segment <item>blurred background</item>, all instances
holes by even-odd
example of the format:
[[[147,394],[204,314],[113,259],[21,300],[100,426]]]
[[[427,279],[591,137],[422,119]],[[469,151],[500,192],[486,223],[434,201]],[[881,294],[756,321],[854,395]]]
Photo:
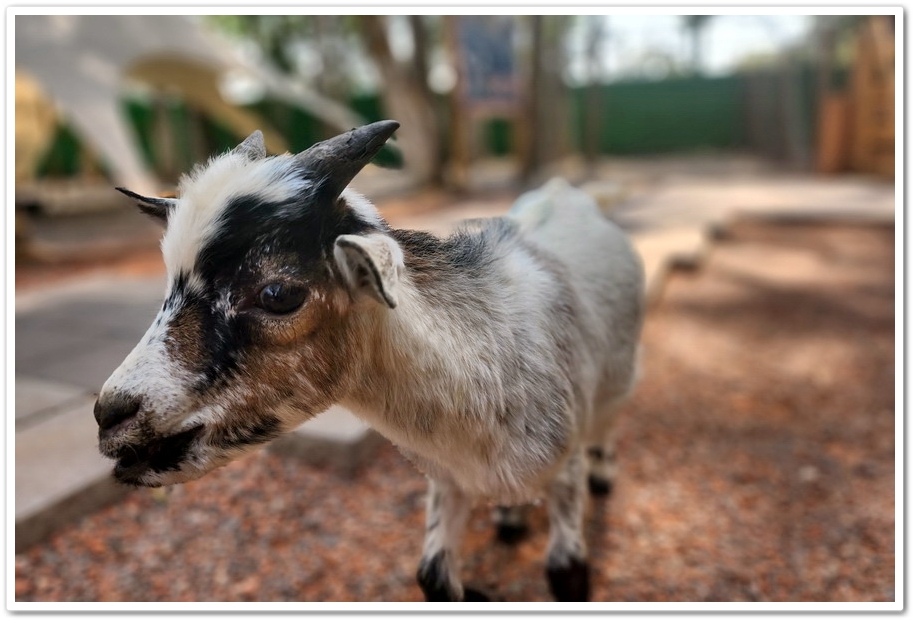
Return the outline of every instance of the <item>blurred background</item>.
[[[295,152],[358,125],[389,117],[401,121],[395,142],[353,181],[393,225],[445,233],[461,218],[501,214],[519,193],[559,174],[591,192],[605,212],[631,234],[646,264],[652,314],[647,331],[647,381],[632,411],[647,428],[623,428],[634,485],[621,485],[604,523],[592,527],[596,551],[608,558],[598,599],[732,599],[894,600],[893,443],[893,266],[895,139],[895,15],[654,15],[581,16],[15,16],[16,482],[17,600],[417,599],[412,566],[421,541],[423,479],[347,412],[326,414],[265,452],[173,493],[127,492],[113,485],[95,448],[92,396],[144,332],[161,301],[165,279],[157,244],[162,232],[112,187],[169,197],[182,173],[261,128],[270,153]],[[686,436],[697,450],[692,466],[724,464],[721,426],[750,417],[730,465],[738,465],[713,495],[735,513],[732,527],[719,525],[721,512],[666,521],[697,474],[678,462],[682,490],[663,489],[659,455]],[[508,599],[545,599],[536,547],[491,552],[485,512],[472,524],[472,567]],[[775,525],[747,497],[758,482],[758,495],[782,509],[786,532],[731,539],[728,553],[717,537]],[[847,429],[872,444],[855,451],[811,413],[858,417]],[[655,562],[621,577],[618,566],[624,553],[643,560],[675,557],[684,567],[659,569]],[[870,496],[834,535],[821,524],[856,495]],[[754,342],[782,363],[766,373],[766,363],[741,359]],[[760,446],[762,421],[782,435],[798,424],[789,441]],[[666,387],[717,387],[722,390],[675,400]],[[676,547],[697,535],[707,535],[694,559]],[[357,495],[342,501],[331,493],[341,488],[380,496],[377,504]],[[698,412],[723,416],[721,421],[695,420],[690,431],[675,431]],[[262,503],[288,519],[283,528],[252,506]],[[286,491],[314,492],[325,506],[294,499]],[[518,570],[509,585],[495,571],[509,562]],[[330,569],[355,579],[335,588]],[[384,582],[376,566],[398,561]],[[709,280],[678,291],[677,280]],[[773,566],[748,571],[750,557]],[[376,537],[394,523],[403,534]],[[710,347],[703,330],[720,340]],[[723,475],[703,473],[708,484]]]
[[[23,16],[17,20],[16,105],[16,202],[37,213],[104,209],[105,202],[87,200],[58,205],[47,185],[90,194],[95,183],[170,188],[193,164],[234,145],[254,128],[264,129],[271,152],[296,151],[360,123],[391,117],[404,122],[398,137],[410,183],[462,189],[470,184],[469,167],[479,160],[500,161],[515,180],[530,181],[544,167],[564,161],[581,166],[607,156],[729,152],[753,154],[798,170],[828,173],[859,171],[893,177],[893,17],[772,15],[764,16],[616,16],[446,17],[436,16],[214,16],[201,18],[160,16]]]

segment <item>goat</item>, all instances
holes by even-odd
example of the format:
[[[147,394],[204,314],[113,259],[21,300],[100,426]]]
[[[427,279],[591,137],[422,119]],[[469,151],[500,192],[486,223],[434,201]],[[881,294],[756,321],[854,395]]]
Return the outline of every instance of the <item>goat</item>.
[[[469,221],[445,240],[426,233],[391,228],[366,199],[346,187],[400,125],[387,120],[357,128],[294,155],[267,156],[260,132],[182,178],[177,199],[150,198],[119,188],[166,227],[161,246],[169,280],[164,304],[149,330],[103,386],[95,406],[100,452],[116,461],[113,474],[122,483],[152,487],[192,480],[297,426],[337,402],[351,410],[399,447],[429,478],[426,533],[417,579],[427,600],[469,600],[486,598],[461,583],[458,555],[461,534],[473,501],[482,497],[507,506],[543,497],[550,521],[547,572],[551,592],[558,600],[588,600],[589,574],[582,526],[586,481],[597,494],[611,488],[614,412],[633,387],[643,307],[643,267],[625,235],[602,215],[588,195],[557,179],[520,197],[505,217]],[[501,534],[521,528],[517,510],[501,506]]]

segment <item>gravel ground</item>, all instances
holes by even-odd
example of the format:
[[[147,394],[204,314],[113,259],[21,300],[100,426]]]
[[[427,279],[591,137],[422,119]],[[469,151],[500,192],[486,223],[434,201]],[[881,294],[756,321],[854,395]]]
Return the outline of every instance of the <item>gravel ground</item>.
[[[894,599],[894,247],[892,228],[797,224],[788,226],[742,223],[732,228],[701,271],[672,277],[661,304],[649,315],[645,331],[644,381],[622,416],[619,441],[620,477],[612,498],[591,502],[587,535],[594,567],[595,601],[877,601]],[[423,597],[412,580],[422,540],[424,480],[392,447],[385,447],[352,482],[328,469],[304,467],[295,460],[260,452],[193,483],[162,490],[133,492],[123,502],[85,518],[15,558],[17,601],[412,601]],[[533,508],[531,537],[514,547],[494,543],[489,508],[480,507],[472,514],[465,550],[465,581],[501,600],[548,600],[541,559],[547,541],[543,507]]]

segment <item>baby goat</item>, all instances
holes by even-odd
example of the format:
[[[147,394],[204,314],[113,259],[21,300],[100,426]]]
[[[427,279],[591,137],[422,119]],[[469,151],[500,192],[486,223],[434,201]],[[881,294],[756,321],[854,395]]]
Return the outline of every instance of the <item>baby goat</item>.
[[[520,198],[506,217],[468,222],[449,238],[390,228],[365,198],[345,188],[400,125],[385,120],[356,129],[297,154],[268,157],[260,132],[182,179],[178,199],[147,198],[124,190],[144,211],[168,225],[161,244],[169,281],[165,301],[150,329],[104,385],[95,408],[101,453],[116,460],[114,475],[125,484],[156,486],[196,479],[340,402],[393,442],[429,477],[428,516],[418,582],[429,601],[483,598],[461,584],[458,557],[461,534],[474,497],[509,504],[544,498],[550,521],[547,569],[551,591],[560,600],[586,600],[590,596],[582,518],[587,477],[595,491],[609,489],[613,413],[632,388],[643,313],[641,264],[623,233],[603,217],[588,196],[557,180]]]

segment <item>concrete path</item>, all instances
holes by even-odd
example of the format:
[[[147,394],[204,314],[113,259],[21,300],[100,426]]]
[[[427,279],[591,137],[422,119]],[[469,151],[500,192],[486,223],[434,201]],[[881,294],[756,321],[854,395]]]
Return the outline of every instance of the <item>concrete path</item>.
[[[165,286],[163,277],[136,279],[101,275],[75,280],[63,285],[17,294],[15,336],[16,446],[15,495],[17,552],[38,541],[60,525],[113,500],[127,492],[110,479],[111,464],[96,451],[96,426],[91,414],[94,398],[102,383],[143,335],[159,308]],[[676,265],[700,263],[708,247],[711,233],[741,213],[784,218],[798,217],[863,219],[894,222],[894,186],[865,179],[851,178],[829,179],[739,171],[726,178],[712,170],[639,179],[637,171],[607,171],[606,179],[624,178],[626,183],[591,183],[585,187],[598,197],[605,210],[630,233],[646,264],[648,293],[653,302],[660,296],[668,272]],[[335,407],[272,445],[271,449],[316,462],[329,462],[346,471],[359,466],[380,439],[348,412]],[[506,200],[467,201],[447,210],[393,219],[393,225],[445,233],[460,219],[491,216],[507,210]]]

